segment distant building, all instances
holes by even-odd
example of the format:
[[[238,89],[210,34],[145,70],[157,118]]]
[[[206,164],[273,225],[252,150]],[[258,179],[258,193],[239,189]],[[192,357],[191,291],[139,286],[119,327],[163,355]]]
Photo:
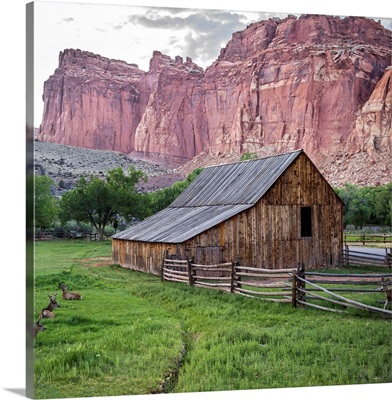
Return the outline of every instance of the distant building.
[[[163,256],[166,252],[180,259],[193,258],[194,262],[202,264],[213,264],[239,260],[242,265],[269,269],[292,268],[303,262],[306,268],[333,267],[340,265],[342,249],[342,215],[343,203],[309,158],[301,149],[290,153],[235,163],[207,167],[169,207],[133,226],[113,236],[113,261],[124,267],[160,275]]]

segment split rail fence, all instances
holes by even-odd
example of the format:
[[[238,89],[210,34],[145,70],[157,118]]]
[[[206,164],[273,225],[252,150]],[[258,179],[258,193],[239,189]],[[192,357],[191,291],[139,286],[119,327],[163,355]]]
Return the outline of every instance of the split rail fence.
[[[193,263],[188,260],[182,260],[163,258],[161,277],[162,281],[171,281],[184,283],[191,286],[222,290],[231,293],[239,294],[243,296],[256,298],[267,301],[283,303],[291,303],[293,307],[303,307],[307,306],[327,311],[342,312],[348,307],[375,312],[392,318],[392,311],[378,307],[367,305],[345,297],[337,293],[380,293],[380,302],[385,303],[385,296],[380,289],[381,278],[392,279],[392,274],[388,273],[382,274],[335,274],[312,272],[305,272],[303,267],[299,266],[295,269],[289,269],[271,270],[247,267],[234,262],[211,265],[202,265]],[[331,308],[330,304],[334,304],[335,308]],[[335,307],[340,305],[340,309]]]
[[[372,243],[381,244],[387,244],[392,245],[392,235],[388,234],[363,234],[365,233],[358,234],[354,234],[344,233],[344,242],[347,243],[352,243],[356,244],[360,243],[364,246],[367,244],[374,244]]]
[[[392,252],[388,252],[388,248],[385,248],[385,254],[376,254],[368,252],[358,251],[353,250],[348,248],[346,245],[342,253],[342,263],[346,266],[350,265],[355,266],[371,266],[392,268]]]

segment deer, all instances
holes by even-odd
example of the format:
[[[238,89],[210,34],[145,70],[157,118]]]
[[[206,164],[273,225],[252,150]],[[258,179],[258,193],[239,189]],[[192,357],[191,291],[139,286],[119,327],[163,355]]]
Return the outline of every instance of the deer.
[[[383,309],[386,309],[387,304],[392,302],[392,288],[388,288],[387,284],[388,285],[391,285],[391,283],[390,279],[389,279],[385,281],[383,277],[381,280],[381,285],[380,290],[384,292],[386,296],[386,300]]]
[[[59,283],[59,288],[61,288],[62,292],[62,298],[65,300],[81,300],[82,298],[82,296],[77,292],[70,292],[69,293],[68,288],[65,284]]]
[[[53,314],[53,309],[61,307],[60,306],[59,302],[58,304],[56,298],[57,297],[57,293],[53,294],[48,296],[50,300],[49,305],[41,310],[40,317],[41,318],[54,318],[55,316],[54,312]]]
[[[45,331],[46,329],[46,328],[41,322],[41,317],[42,319],[41,315],[35,324],[35,338],[40,331]]]

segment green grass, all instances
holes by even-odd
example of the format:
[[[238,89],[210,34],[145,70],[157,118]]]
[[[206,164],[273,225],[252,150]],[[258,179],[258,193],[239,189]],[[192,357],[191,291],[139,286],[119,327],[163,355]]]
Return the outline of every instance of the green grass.
[[[195,288],[179,283],[161,282],[159,277],[124,269],[110,263],[111,242],[63,241],[36,242],[35,301],[35,316],[48,302],[48,295],[56,291],[61,308],[55,309],[55,319],[43,321],[48,330],[39,333],[35,341],[35,397],[40,398],[99,396],[154,393],[163,391],[186,392],[251,389],[391,382],[391,322],[380,317],[359,311],[343,315],[308,309],[293,309],[290,304],[277,304],[207,289]],[[59,281],[65,282],[71,291],[79,291],[84,296],[82,301],[63,301],[58,288]]]

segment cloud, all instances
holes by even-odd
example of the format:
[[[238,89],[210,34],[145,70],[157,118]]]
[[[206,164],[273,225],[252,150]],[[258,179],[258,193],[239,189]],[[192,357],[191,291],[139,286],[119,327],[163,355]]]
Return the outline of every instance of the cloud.
[[[264,14],[256,12],[240,12],[205,10],[148,8],[144,13],[129,15],[124,25],[129,24],[149,29],[160,30],[170,30],[170,35],[168,39],[168,49],[175,49],[183,56],[191,57],[197,63],[204,64],[213,60],[219,55],[220,50],[230,39],[234,32],[245,29],[249,23],[265,18]],[[164,52],[168,50],[162,49]]]
[[[62,21],[67,23],[76,21],[73,19],[75,18],[69,17],[67,18],[63,18]]]

